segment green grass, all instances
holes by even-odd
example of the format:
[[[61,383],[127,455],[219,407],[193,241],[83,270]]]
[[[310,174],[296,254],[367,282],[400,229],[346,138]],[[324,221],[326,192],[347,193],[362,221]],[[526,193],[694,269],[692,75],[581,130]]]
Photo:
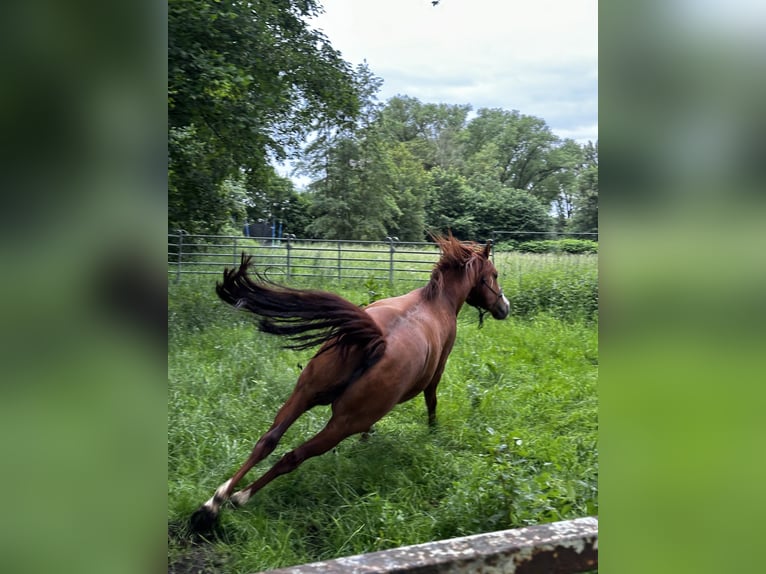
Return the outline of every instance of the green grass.
[[[424,402],[420,397],[401,405],[379,422],[366,443],[353,436],[325,455],[307,461],[293,473],[278,478],[253,497],[243,509],[222,511],[220,529],[204,544],[195,543],[185,526],[189,516],[241,464],[291,391],[300,369],[313,353],[281,350],[280,341],[256,331],[250,319],[218,302],[213,291],[214,277],[187,277],[169,289],[169,389],[168,412],[169,563],[177,572],[192,564],[234,572],[250,572],[463,535],[597,514],[597,319],[593,308],[596,258],[589,256],[529,256],[497,261],[502,283],[517,313],[503,322],[487,319],[479,330],[476,311],[466,307],[459,317],[458,339],[439,388],[438,427],[429,431]],[[274,453],[246,477],[252,481],[280,456],[317,432],[328,418],[329,407],[319,407],[302,416],[286,434]],[[372,280],[320,285],[359,303],[409,290],[411,285],[391,286],[386,282]],[[524,287],[537,286],[533,298]],[[519,301],[534,301],[524,308]]]

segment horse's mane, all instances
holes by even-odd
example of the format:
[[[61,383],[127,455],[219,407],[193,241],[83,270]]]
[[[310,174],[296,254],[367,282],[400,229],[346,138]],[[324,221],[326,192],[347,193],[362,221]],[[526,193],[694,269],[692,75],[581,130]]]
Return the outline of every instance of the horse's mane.
[[[441,257],[432,271],[430,279],[423,292],[423,297],[427,300],[432,300],[440,294],[444,287],[445,276],[449,271],[470,269],[478,258],[481,248],[478,244],[471,242],[461,242],[450,233],[446,236],[436,235],[431,237],[441,249]]]

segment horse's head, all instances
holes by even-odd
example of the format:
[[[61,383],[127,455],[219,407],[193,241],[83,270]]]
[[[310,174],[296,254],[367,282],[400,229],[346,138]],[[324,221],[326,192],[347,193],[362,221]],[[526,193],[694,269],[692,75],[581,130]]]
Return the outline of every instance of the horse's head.
[[[474,284],[465,302],[470,305],[488,311],[493,318],[501,320],[508,317],[510,310],[510,304],[498,282],[498,272],[489,257],[492,244],[488,242],[482,251],[478,252],[475,264],[476,271]]]

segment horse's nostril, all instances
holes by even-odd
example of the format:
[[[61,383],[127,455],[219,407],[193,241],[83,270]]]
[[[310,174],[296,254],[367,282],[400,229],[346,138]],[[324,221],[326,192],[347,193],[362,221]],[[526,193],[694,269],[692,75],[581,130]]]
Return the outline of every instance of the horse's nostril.
[[[502,320],[508,317],[510,313],[510,305],[505,301],[501,301],[499,305],[495,308],[495,312],[493,314],[494,318]]]

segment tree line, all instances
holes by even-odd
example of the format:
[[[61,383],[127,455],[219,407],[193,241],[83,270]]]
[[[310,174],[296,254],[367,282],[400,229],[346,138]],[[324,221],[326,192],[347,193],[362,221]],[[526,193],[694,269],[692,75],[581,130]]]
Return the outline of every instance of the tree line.
[[[382,82],[365,63],[352,67],[319,31],[309,28],[307,19],[318,14],[322,5],[313,1],[169,0],[169,97],[169,229],[184,229],[191,233],[238,232],[246,221],[282,222],[283,231],[297,236],[336,239],[379,239],[393,235],[404,241],[424,240],[428,231],[451,231],[460,238],[486,239],[492,230],[583,232],[598,231],[598,142],[584,145],[554,135],[543,119],[510,110],[424,102],[403,94],[382,102],[377,98]],[[305,189],[297,189],[292,179],[278,175],[273,164],[290,159],[297,174],[311,181]]]

